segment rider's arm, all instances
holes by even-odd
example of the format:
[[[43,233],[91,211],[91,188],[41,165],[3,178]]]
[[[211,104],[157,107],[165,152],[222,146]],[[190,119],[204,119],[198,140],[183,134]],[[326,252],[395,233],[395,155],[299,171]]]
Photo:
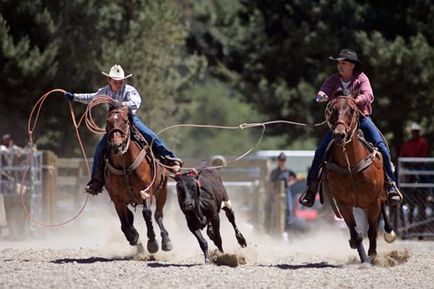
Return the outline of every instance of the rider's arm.
[[[129,85],[127,85],[125,89],[124,99],[122,101],[123,104],[128,106],[132,111],[133,113],[137,113],[136,112],[140,106],[141,102],[141,98],[137,90],[133,87]]]
[[[369,105],[373,102],[374,98],[372,88],[370,84],[370,82],[367,76],[363,73],[362,73],[358,76],[359,84],[360,82],[359,92],[358,96],[356,98],[356,102],[361,105]]]
[[[100,88],[97,92],[93,93],[74,93],[74,101],[75,101],[87,104],[88,103],[93,100],[96,96],[103,95],[109,95],[109,90],[108,86],[107,86]]]
[[[317,102],[321,102],[326,101],[332,97],[332,94],[335,90],[338,85],[339,77],[335,74],[325,80],[317,94],[316,99]]]

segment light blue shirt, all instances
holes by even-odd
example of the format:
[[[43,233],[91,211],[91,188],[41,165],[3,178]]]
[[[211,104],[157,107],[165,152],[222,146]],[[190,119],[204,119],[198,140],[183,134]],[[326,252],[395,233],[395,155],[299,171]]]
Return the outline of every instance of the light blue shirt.
[[[74,101],[82,102],[86,104],[93,100],[96,96],[108,96],[120,102],[124,102],[131,110],[134,115],[139,108],[141,103],[141,98],[139,94],[135,88],[131,85],[125,84],[119,91],[115,92],[112,91],[109,85],[99,88],[97,92],[93,93],[74,93]]]

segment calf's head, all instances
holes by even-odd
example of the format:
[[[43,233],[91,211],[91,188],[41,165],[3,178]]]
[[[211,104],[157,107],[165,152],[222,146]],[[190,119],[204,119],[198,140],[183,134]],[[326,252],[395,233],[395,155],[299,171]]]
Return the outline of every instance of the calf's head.
[[[180,207],[183,212],[190,212],[195,210],[198,206],[199,199],[200,193],[200,186],[198,178],[198,174],[196,170],[193,169],[188,172],[183,174],[178,173],[175,177],[177,192],[178,200]]]

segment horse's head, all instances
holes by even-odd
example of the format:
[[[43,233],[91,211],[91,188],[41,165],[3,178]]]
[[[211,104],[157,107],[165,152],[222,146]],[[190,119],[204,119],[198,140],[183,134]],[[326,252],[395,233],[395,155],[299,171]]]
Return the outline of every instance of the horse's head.
[[[106,122],[106,130],[108,139],[108,143],[112,152],[116,155],[122,154],[126,152],[128,148],[129,144],[130,136],[130,125],[128,117],[128,107],[126,106],[118,107],[120,106],[113,106],[109,111]]]
[[[334,138],[334,142],[337,144],[343,145],[351,141],[354,134],[358,127],[358,121],[359,111],[357,107],[356,103],[353,97],[349,96],[338,96],[328,103],[325,113],[325,117],[330,129],[332,129]]]
[[[196,170],[192,168],[192,170],[188,172],[183,174],[179,173],[175,175],[176,184],[178,199],[179,204],[183,212],[192,212],[197,209],[199,200],[200,192],[200,186],[198,178],[198,174]]]

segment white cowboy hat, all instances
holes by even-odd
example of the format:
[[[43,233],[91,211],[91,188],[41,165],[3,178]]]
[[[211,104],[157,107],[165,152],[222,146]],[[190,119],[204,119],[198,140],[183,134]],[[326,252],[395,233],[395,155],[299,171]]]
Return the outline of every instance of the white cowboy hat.
[[[124,71],[120,65],[116,64],[112,66],[109,73],[102,72],[102,74],[115,80],[123,80],[128,78],[132,76],[132,74],[130,74],[126,76],[125,75]]]
[[[410,127],[411,132],[412,130],[416,130],[421,131],[421,126],[414,122],[413,122]]]
[[[226,166],[227,164],[227,162],[225,158],[221,155],[215,155],[211,157],[211,164],[214,166]]]

